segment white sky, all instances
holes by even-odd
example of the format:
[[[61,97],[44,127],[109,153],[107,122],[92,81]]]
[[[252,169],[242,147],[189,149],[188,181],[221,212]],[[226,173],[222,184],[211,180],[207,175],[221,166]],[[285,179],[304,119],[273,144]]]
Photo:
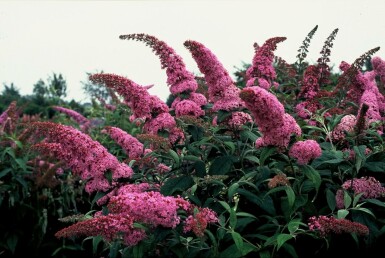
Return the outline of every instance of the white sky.
[[[160,69],[160,61],[150,49],[140,42],[119,39],[120,34],[143,33],[153,35],[169,44],[184,60],[188,69],[195,73],[199,71],[190,53],[183,45],[184,41],[190,39],[198,41],[209,47],[231,74],[236,71],[235,67],[241,67],[242,62],[250,63],[254,54],[253,43],[263,44],[265,40],[277,36],[286,36],[287,40],[279,44],[275,53],[291,63],[295,61],[297,51],[305,37],[315,25],[320,25],[311,42],[307,59],[311,63],[316,61],[325,40],[335,28],[339,28],[331,55],[331,63],[338,65],[342,61],[352,62],[367,50],[380,46],[381,50],[375,54],[385,60],[385,0],[327,0],[322,1],[310,0],[284,0],[254,1],[239,0],[215,1],[145,1],[141,1],[0,1],[0,83],[14,83],[22,94],[32,94],[33,85],[40,79],[46,80],[53,72],[62,74],[67,82],[68,99],[87,102],[88,98],[83,93],[80,82],[87,79],[86,72],[102,71],[125,76],[141,85],[156,84],[149,92],[165,100],[169,94],[165,70]]]

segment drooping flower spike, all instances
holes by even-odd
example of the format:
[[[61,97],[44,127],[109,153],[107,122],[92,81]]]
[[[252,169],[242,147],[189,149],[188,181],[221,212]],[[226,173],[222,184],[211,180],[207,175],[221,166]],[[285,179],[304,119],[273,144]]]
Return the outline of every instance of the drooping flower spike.
[[[167,83],[170,87],[170,92],[177,97],[184,95],[183,98],[178,101],[178,104],[174,104],[177,116],[188,115],[201,116],[205,112],[201,109],[202,103],[197,103],[193,104],[195,98],[191,98],[191,94],[196,92],[198,85],[194,75],[186,69],[183,59],[169,46],[165,42],[160,40],[153,36],[145,34],[129,34],[127,35],[121,35],[119,39],[135,40],[145,42],[146,45],[151,47],[154,52],[160,59],[162,69],[166,69],[167,79]],[[202,95],[200,99],[204,99],[204,105],[208,103],[204,95]],[[192,109],[187,111],[186,108]],[[181,105],[180,102],[184,102]]]
[[[31,130],[34,130],[46,139],[42,142],[34,145],[33,148],[40,152],[48,155],[52,155],[65,163],[71,169],[73,173],[80,176],[83,180],[87,180],[86,187],[86,192],[91,193],[97,191],[107,191],[114,186],[114,181],[120,178],[130,178],[133,173],[132,169],[126,164],[122,163],[103,146],[99,142],[95,141],[88,135],[70,126],[63,125],[50,122],[34,122],[29,125]],[[111,177],[112,181],[108,181],[107,172],[111,172]]]

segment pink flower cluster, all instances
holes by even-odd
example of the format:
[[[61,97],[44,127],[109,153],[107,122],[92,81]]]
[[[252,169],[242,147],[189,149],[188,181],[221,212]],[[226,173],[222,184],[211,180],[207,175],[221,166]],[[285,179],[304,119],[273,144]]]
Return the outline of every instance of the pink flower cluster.
[[[58,238],[65,238],[83,236],[96,236],[100,235],[107,241],[111,241],[123,237],[124,243],[128,246],[133,246],[135,245],[146,237],[146,233],[143,229],[135,228],[133,222],[134,224],[134,218],[127,214],[110,214],[106,215],[95,216],[94,218],[82,221],[60,230],[54,235]]]
[[[159,114],[169,112],[168,106],[161,100],[156,96],[150,95],[147,90],[147,89],[126,78],[125,77],[113,74],[95,74],[88,77],[92,82],[106,85],[109,88],[113,89],[122,96],[133,112],[134,118],[151,119]]]
[[[153,36],[145,34],[129,34],[120,36],[121,39],[134,40],[145,42],[147,46],[151,47],[155,54],[160,57],[162,69],[166,68],[167,78],[167,84],[170,85],[170,92],[177,97],[180,94],[188,94],[194,93],[198,89],[198,85],[193,74],[187,70],[181,57],[175,53],[175,51],[163,41],[160,40]],[[204,112],[199,105],[201,103],[196,103],[193,105],[194,100],[187,97],[186,99],[190,101],[189,103],[180,105],[174,105],[175,107],[177,116],[188,114],[196,116],[200,116]],[[186,108],[191,108],[191,111],[187,111]],[[205,98],[202,94],[201,99]]]
[[[67,115],[77,122],[79,124],[80,128],[83,132],[87,132],[91,125],[91,122],[85,117],[79,113],[73,110],[66,108],[58,106],[54,106],[53,109],[59,112],[63,113]]]
[[[255,54],[252,61],[252,65],[248,68],[246,72],[247,80],[247,87],[254,86],[257,81],[258,85],[266,89],[270,88],[273,83],[273,81],[276,77],[276,73],[273,66],[274,55],[273,51],[276,50],[277,44],[287,39],[285,37],[276,37],[268,39],[261,47],[255,47]]]
[[[203,73],[208,87],[209,100],[214,103],[213,110],[216,111],[220,109],[228,111],[234,109],[242,107],[244,103],[239,97],[239,89],[235,85],[227,70],[223,66],[219,61],[215,55],[207,48],[203,44],[196,41],[188,40],[184,44],[190,51],[194,59],[198,65],[199,70]]]
[[[322,152],[320,145],[314,140],[307,140],[303,141],[299,141],[295,143],[294,143],[289,152],[289,156],[296,159],[298,164],[303,165],[307,164],[312,160],[320,156],[321,156]]]
[[[143,154],[145,150],[143,144],[140,142],[134,137],[123,130],[119,128],[115,127],[108,126],[103,130],[100,132],[105,133],[109,135],[115,142],[121,146],[130,159],[135,159],[140,158]]]
[[[342,185],[342,188],[346,190],[352,189],[355,195],[363,193],[362,198],[365,199],[369,199],[373,198],[373,199],[385,196],[385,187],[382,186],[380,182],[373,177],[363,177],[359,178],[353,178],[355,179],[345,181]],[[337,208],[342,209],[344,206],[344,191],[341,189],[336,192],[336,200]]]
[[[197,236],[199,237],[203,237],[204,236],[204,232],[207,227],[209,223],[214,223],[218,222],[218,218],[215,212],[207,208],[198,208],[198,212],[194,212],[194,214],[188,216],[186,220],[185,219],[185,224],[183,230],[185,233],[191,231]]]
[[[356,117],[353,115],[347,115],[343,117],[340,122],[333,130],[331,134],[331,140],[336,141],[340,141],[345,139],[346,135],[346,133],[350,133],[353,132],[355,126],[357,121]]]
[[[301,129],[292,116],[286,113],[283,106],[275,96],[261,87],[248,87],[241,90],[240,96],[245,102],[246,107],[250,110],[259,129],[263,136],[257,139],[256,144],[257,148],[270,145],[279,147],[280,148],[286,148],[288,145],[292,134],[301,135]]]
[[[349,233],[355,233],[358,235],[362,235],[364,236],[369,234],[369,230],[367,226],[357,222],[353,222],[346,219],[338,219],[334,217],[321,216],[317,217],[314,216],[309,218],[308,226],[311,231],[317,231],[322,237],[326,237],[332,233],[338,234]]]
[[[87,180],[86,187],[86,192],[91,193],[97,191],[106,191],[112,188],[115,180],[122,178],[128,178],[132,176],[133,172],[131,168],[126,163],[120,163],[117,158],[108,152],[106,148],[89,136],[79,131],[72,127],[48,122],[35,122],[31,124],[31,128],[46,137],[43,143],[34,144],[33,148],[46,154],[52,155],[60,160],[64,161],[68,167],[70,167],[73,173],[80,176],[83,180]],[[112,182],[109,182],[105,174],[109,170],[112,174]]]
[[[319,92],[320,88],[318,80],[319,76],[319,69],[314,65],[309,65],[305,70],[301,84],[301,90],[298,95],[298,98],[310,99],[314,98],[317,94]]]
[[[379,77],[382,84],[385,86],[385,60],[384,60],[379,57],[373,57],[371,61],[373,68],[375,72]]]

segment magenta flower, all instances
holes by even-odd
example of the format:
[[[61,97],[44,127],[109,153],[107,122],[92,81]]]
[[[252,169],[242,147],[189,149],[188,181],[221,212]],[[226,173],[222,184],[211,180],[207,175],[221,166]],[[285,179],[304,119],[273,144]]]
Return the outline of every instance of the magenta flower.
[[[112,74],[95,74],[88,77],[92,82],[97,83],[105,84],[109,88],[116,90],[124,99],[129,105],[133,112],[134,117],[137,118],[151,119],[159,114],[169,112],[168,106],[161,100],[156,96],[150,95],[147,90],[147,89],[124,77]]]
[[[298,164],[303,165],[307,164],[312,160],[322,155],[322,151],[320,146],[316,141],[312,140],[306,140],[304,141],[299,141],[294,144],[291,148],[289,152],[289,156],[293,158],[297,159]]]
[[[123,148],[124,152],[128,155],[129,159],[137,159],[141,157],[143,155],[144,151],[144,147],[142,143],[140,142],[134,137],[121,129],[120,128],[107,126],[102,132],[108,134],[117,144]]]
[[[145,231],[142,229],[135,228],[133,224],[134,220],[130,215],[126,214],[110,214],[97,216],[91,219],[84,220],[58,231],[55,235],[58,238],[65,238],[83,236],[101,236],[107,241],[111,241],[119,239],[123,236],[123,240],[127,246],[133,246],[135,245],[146,237]]]
[[[320,88],[318,80],[319,76],[319,69],[316,67],[318,66],[310,65],[305,70],[301,84],[301,90],[299,94],[298,93],[298,98],[310,99],[314,98],[317,94],[319,92]]]
[[[248,86],[254,86],[256,82],[260,81],[255,79],[263,79],[266,81],[261,81],[263,86],[266,90],[266,82],[269,84],[268,89],[273,85],[273,82],[276,77],[276,73],[273,64],[274,55],[273,51],[276,50],[277,44],[287,39],[284,37],[275,37],[267,40],[261,47],[255,48],[255,54],[252,61],[252,65],[247,69],[246,74],[248,82],[247,83]]]
[[[126,35],[121,35],[120,37],[121,39],[134,40],[145,42],[146,45],[151,47],[155,54],[159,57],[161,61],[161,65],[162,69],[166,68],[167,79],[167,83],[170,87],[170,91],[173,95],[177,96],[182,93],[188,95],[195,92],[198,88],[198,84],[196,80],[194,75],[186,69],[185,65],[181,57],[175,53],[175,51],[163,41],[160,40],[153,36],[145,34],[130,34]],[[186,113],[191,113],[195,114],[205,112],[202,110],[196,113],[195,106],[189,105],[193,110]],[[175,104],[176,108],[176,112],[181,113],[181,112],[185,113],[187,111],[178,111],[178,108]],[[201,109],[199,104],[197,103],[195,104]],[[183,106],[184,109],[188,106]]]
[[[373,57],[371,61],[373,68],[375,72],[379,77],[382,84],[385,85],[385,60],[384,60],[379,57]]]
[[[246,107],[250,110],[259,129],[263,136],[256,140],[256,146],[257,148],[270,145],[279,147],[280,148],[286,148],[288,145],[292,134],[301,135],[301,129],[292,116],[286,113],[283,106],[275,96],[261,87],[247,87],[241,91],[240,96],[245,102]]]
[[[333,141],[337,141],[344,140],[346,136],[346,133],[350,133],[353,132],[356,124],[357,119],[356,118],[354,115],[347,115],[343,117],[340,122],[333,130],[331,134],[331,138]]]
[[[63,113],[67,115],[77,122],[79,124],[80,128],[83,132],[87,132],[91,125],[91,121],[79,113],[73,110],[66,108],[58,106],[54,106],[53,109],[59,112]]]
[[[164,196],[158,192],[150,191],[148,192],[143,192],[139,193],[135,192],[127,192],[111,197],[108,208],[111,213],[122,213],[129,214],[137,221],[156,226],[160,225],[166,227],[175,228],[180,222],[180,218],[177,213],[177,212],[180,207],[179,203],[189,203],[181,198],[177,198],[169,196]]]
[[[184,44],[190,51],[200,70],[204,74],[205,80],[208,86],[209,100],[215,104],[218,101],[225,99],[230,102],[237,103],[235,108],[242,107],[243,103],[239,96],[239,89],[235,85],[227,70],[223,66],[212,52],[202,44],[196,41],[188,40]],[[228,108],[223,110],[229,110]]]
[[[320,235],[324,237],[329,235],[332,233],[338,234],[349,233],[354,233],[364,236],[369,234],[369,230],[367,226],[357,222],[353,222],[346,219],[339,219],[332,217],[322,216],[316,217],[312,216],[314,217],[309,218],[309,223],[308,223],[310,231],[317,231]]]
[[[362,199],[373,199],[385,196],[385,189],[380,182],[373,177],[363,177],[359,178],[353,178],[355,179],[345,181],[342,185],[342,188],[346,190],[352,189],[355,195],[362,193]],[[344,206],[344,193],[341,189],[336,192],[336,198],[337,208],[342,209]]]
[[[65,162],[75,175],[79,175],[83,180],[87,180],[86,187],[86,192],[91,193],[97,191],[106,191],[112,188],[116,179],[123,178],[128,178],[132,176],[133,172],[131,168],[126,164],[119,162],[116,157],[109,153],[106,148],[89,136],[79,131],[72,127],[48,122],[33,122],[30,127],[41,135],[46,137],[44,143],[35,144],[33,148],[43,153],[51,155]],[[112,173],[112,182],[108,182],[105,173],[109,171]]]
[[[215,223],[219,221],[217,216],[215,212],[207,208],[198,208],[198,212],[194,213],[194,214],[187,217],[183,230],[185,233],[191,231],[197,236],[199,237],[203,237],[204,236],[204,232],[207,227],[209,223]]]

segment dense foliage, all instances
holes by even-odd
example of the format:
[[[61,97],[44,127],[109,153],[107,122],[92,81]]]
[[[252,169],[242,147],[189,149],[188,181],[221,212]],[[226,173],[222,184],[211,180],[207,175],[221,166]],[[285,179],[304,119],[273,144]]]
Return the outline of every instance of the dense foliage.
[[[309,44],[318,27],[316,26],[307,36],[298,50],[297,61],[291,65],[273,52],[287,38],[279,37],[268,39],[262,45],[254,44],[255,54],[250,63],[237,71],[235,82],[215,55],[199,41],[187,40],[184,44],[198,65],[201,75],[195,75],[187,70],[181,57],[167,44],[153,36],[144,34],[121,35],[120,39],[144,42],[160,58],[161,68],[166,70],[171,95],[166,103],[148,92],[149,86],[142,86],[123,76],[107,73],[90,74],[84,87],[93,97],[92,105],[81,114],[67,103],[50,104],[53,116],[26,116],[15,98],[0,116],[0,210],[6,217],[1,225],[0,253],[11,256],[29,250],[30,254],[63,257],[79,254],[98,257],[325,257],[342,252],[346,255],[370,254],[381,247],[385,231],[385,161],[383,123],[385,112],[385,98],[383,94],[385,79],[385,61],[375,55],[379,48],[368,50],[352,64],[341,62],[338,71],[333,71],[329,58],[338,29],[334,30],[326,40],[316,64],[309,64],[306,60]],[[54,92],[64,97],[64,85]],[[34,94],[45,92],[41,83]]]

